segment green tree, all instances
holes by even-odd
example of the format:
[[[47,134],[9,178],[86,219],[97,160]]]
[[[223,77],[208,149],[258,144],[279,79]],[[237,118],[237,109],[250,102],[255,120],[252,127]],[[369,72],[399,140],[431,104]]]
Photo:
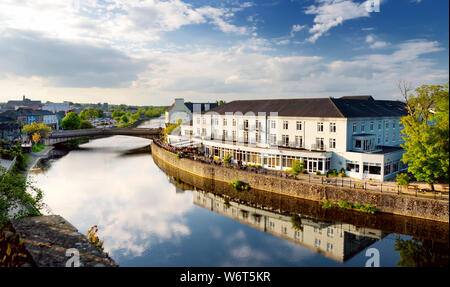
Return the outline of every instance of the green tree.
[[[61,127],[67,130],[72,130],[79,129],[81,124],[81,120],[77,114],[73,112],[69,112],[62,120]]]
[[[129,121],[128,117],[126,115],[122,115],[120,118],[120,122],[124,123],[128,123]]]
[[[47,138],[49,135],[51,131],[51,128],[44,123],[37,123],[33,122],[29,124],[31,125],[25,125],[22,130],[23,130],[23,132],[27,134],[31,140],[32,135],[36,133],[40,135],[41,138]]]
[[[94,125],[93,127],[92,123],[87,120],[82,120],[80,124],[80,129],[85,129],[94,128]]]
[[[449,247],[448,243],[438,242],[431,240],[425,240],[414,238],[410,240],[405,240],[397,237],[394,247],[397,252],[399,250],[400,260],[397,264],[403,267],[429,267],[448,266],[449,254]]]
[[[98,112],[98,116],[99,118],[103,118],[104,117],[104,113],[103,109],[98,109],[97,112]]]
[[[404,82],[400,82],[399,87],[406,102],[406,108],[409,114],[400,120],[403,125],[402,136],[405,142],[402,146],[406,151],[403,156],[402,161],[408,164],[408,171],[412,173],[417,180],[426,182],[430,185],[432,190],[434,190],[434,184],[441,181],[448,182],[449,153],[448,108],[449,93],[448,90],[448,82],[445,86],[437,85],[430,86],[424,85],[414,90],[416,95],[409,93],[410,89]]]

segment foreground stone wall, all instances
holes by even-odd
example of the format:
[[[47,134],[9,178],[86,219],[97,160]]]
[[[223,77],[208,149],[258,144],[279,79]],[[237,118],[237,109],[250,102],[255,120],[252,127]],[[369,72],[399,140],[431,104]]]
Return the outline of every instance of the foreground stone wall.
[[[51,215],[47,216],[43,216],[12,220],[10,224],[12,229],[7,232],[16,234],[22,242],[27,254],[32,259],[29,266],[44,267],[66,267],[66,264],[73,262],[69,266],[78,266],[77,262],[79,262],[79,267],[117,267],[118,265],[111,257],[100,248],[89,242],[86,236],[78,232],[76,228],[63,218],[57,215]]]
[[[333,202],[347,201],[353,203],[368,204],[376,206],[381,212],[434,220],[445,222],[449,222],[449,201],[419,198],[409,196],[392,194],[356,189],[345,188],[327,185],[313,184],[303,181],[273,176],[242,170],[207,164],[196,161],[183,158],[179,159],[175,155],[152,143],[152,155],[157,158],[174,167],[181,169],[194,175],[209,179],[213,181],[228,182],[238,179],[248,183],[253,188],[274,193],[286,195],[310,200],[319,201],[327,200]]]

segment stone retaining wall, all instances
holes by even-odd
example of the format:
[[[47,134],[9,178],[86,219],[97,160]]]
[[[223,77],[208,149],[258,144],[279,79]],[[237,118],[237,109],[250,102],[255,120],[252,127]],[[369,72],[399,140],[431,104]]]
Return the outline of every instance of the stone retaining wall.
[[[175,154],[169,152],[153,143],[152,145],[152,155],[175,167],[198,176],[210,179],[215,181],[228,182],[238,179],[247,183],[253,188],[261,190],[316,201],[322,201],[327,200],[333,202],[347,201],[351,203],[369,204],[375,206],[381,212],[434,220],[445,222],[449,222],[449,201],[420,198],[410,196],[391,194],[325,185],[317,184],[313,184],[303,181],[267,175],[249,171],[229,168],[222,166],[207,164],[192,160],[183,158],[179,159]]]

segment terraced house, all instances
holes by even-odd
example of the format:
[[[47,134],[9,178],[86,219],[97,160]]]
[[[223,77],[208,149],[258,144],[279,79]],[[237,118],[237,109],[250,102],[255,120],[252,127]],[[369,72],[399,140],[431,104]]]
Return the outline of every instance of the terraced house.
[[[274,99],[266,100],[240,100],[221,105],[206,112],[194,113],[191,127],[182,127],[182,135],[186,136],[192,132],[194,142],[200,143],[207,155],[222,158],[229,153],[235,162],[250,163],[271,169],[280,169],[284,170],[292,168],[294,160],[302,160],[309,173],[325,173],[333,169],[345,169],[347,176],[363,179],[387,180],[406,167],[400,160],[404,151],[400,146],[403,141],[401,137],[401,117],[406,115],[405,104],[399,101],[376,100],[371,96],[348,96],[339,98]]]

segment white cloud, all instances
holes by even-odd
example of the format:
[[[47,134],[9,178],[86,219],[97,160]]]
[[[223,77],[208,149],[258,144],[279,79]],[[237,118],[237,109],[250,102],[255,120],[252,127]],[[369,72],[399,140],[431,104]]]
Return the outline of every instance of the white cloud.
[[[383,48],[388,46],[388,43],[384,41],[377,41],[371,45],[370,46],[371,49],[376,49]]]
[[[367,35],[366,40],[365,39],[366,43],[370,43],[374,42],[375,39],[373,35],[371,34],[369,35]]]
[[[313,35],[308,38],[308,41],[313,43],[321,36],[332,28],[341,24],[345,21],[362,17],[369,17],[369,13],[366,9],[366,3],[356,3],[350,0],[316,0],[317,4],[309,6],[305,12],[306,14],[315,15],[314,22],[315,23],[309,31]]]
[[[307,26],[308,25],[303,25],[295,24],[297,25],[293,25],[291,29],[290,36],[293,37],[296,35],[294,34],[306,28]]]
[[[101,41],[120,46],[141,45],[146,42],[158,40],[161,33],[176,30],[186,25],[206,23],[216,26],[219,30],[228,33],[246,34],[249,28],[236,26],[231,23],[234,14],[231,8],[217,8],[206,6],[195,8],[180,0],[170,0],[166,1],[154,0],[122,0],[99,2],[93,0],[85,1],[63,0],[59,1],[43,0],[39,1],[31,0],[18,1],[6,0],[0,2],[0,31],[4,29],[12,29],[32,31],[42,33],[46,36],[61,39],[79,40],[95,42]],[[239,6],[238,11],[251,7],[251,3],[247,2]]]

